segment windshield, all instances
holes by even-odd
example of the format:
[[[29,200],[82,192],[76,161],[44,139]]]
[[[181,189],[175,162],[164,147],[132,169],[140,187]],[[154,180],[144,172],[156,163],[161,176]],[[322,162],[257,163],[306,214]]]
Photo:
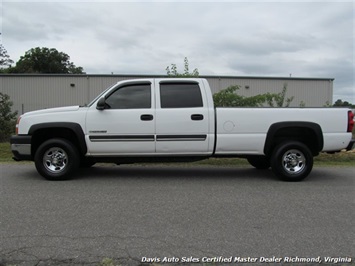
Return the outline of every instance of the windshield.
[[[117,85],[118,84],[115,84],[111,86],[106,89],[102,92],[93,100],[87,105],[90,107],[95,103],[93,102],[95,102],[100,98],[108,91]]]

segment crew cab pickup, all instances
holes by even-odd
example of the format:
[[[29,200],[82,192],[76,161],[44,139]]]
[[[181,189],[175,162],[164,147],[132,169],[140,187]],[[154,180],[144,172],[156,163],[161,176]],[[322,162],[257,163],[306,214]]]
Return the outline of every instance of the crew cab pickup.
[[[292,181],[300,181],[309,175],[313,166],[313,157],[318,155],[321,151],[336,152],[347,147],[351,141],[354,115],[350,110],[329,108],[214,108],[213,98],[208,82],[204,79],[162,78],[164,79],[145,79],[121,81],[104,91],[86,107],[74,106],[41,110],[26,113],[20,116],[16,126],[17,134],[11,138],[11,147],[15,160],[34,160],[37,171],[45,178],[51,180],[61,180],[71,178],[75,170],[80,167],[88,167],[97,162],[113,162],[119,164],[143,162],[193,161],[215,157],[245,157],[251,165],[259,169],[271,168],[274,173],[283,180]]]

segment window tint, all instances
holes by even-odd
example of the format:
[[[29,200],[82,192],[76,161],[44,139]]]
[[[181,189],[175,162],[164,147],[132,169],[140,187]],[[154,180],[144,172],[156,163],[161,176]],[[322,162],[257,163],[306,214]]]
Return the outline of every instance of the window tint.
[[[138,85],[132,85],[121,87],[116,90],[106,99],[106,104],[108,104],[109,108],[114,109],[134,109],[151,108],[151,88],[150,84],[140,84]]]
[[[203,103],[200,89],[198,84],[194,83],[164,83],[160,85],[161,108],[184,108],[199,107],[203,107]]]

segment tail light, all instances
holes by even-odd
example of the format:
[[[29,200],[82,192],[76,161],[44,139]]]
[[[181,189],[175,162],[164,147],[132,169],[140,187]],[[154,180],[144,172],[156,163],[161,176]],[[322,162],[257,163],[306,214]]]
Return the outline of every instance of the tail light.
[[[352,132],[354,127],[354,113],[353,115],[352,111],[348,111],[348,123],[347,132]]]
[[[21,116],[19,116],[17,120],[16,127],[16,135],[18,135],[19,125],[21,118]]]

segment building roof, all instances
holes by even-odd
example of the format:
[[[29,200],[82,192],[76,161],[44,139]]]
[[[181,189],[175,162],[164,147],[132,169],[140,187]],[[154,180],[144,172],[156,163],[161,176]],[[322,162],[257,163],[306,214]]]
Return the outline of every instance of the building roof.
[[[0,76],[11,77],[32,77],[30,76],[37,77],[115,77],[119,77],[146,78],[164,78],[169,76],[162,74],[163,75],[149,74],[34,74],[31,73],[27,74],[0,74]],[[231,79],[256,79],[279,80],[325,80],[334,81],[334,78],[307,77],[283,77],[277,76],[279,77],[271,76],[241,76],[207,75],[200,75],[199,78],[208,78]]]

